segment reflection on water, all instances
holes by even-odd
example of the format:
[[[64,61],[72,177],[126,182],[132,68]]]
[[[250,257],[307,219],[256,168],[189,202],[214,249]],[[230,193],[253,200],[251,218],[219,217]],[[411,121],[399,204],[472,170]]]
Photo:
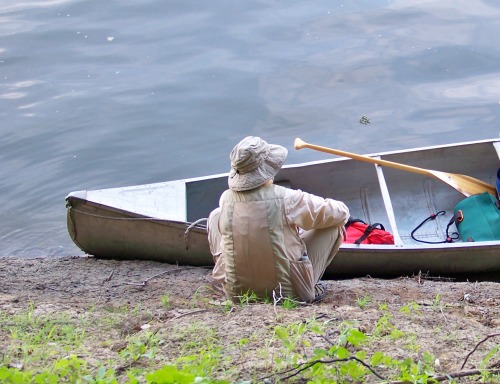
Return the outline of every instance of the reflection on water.
[[[0,182],[0,255],[53,256],[79,253],[66,232],[64,198],[69,191],[141,184],[228,171],[228,152],[244,135],[260,135],[290,149],[288,164],[326,157],[313,151],[293,151],[293,139],[298,136],[308,141],[353,152],[366,153],[496,137],[499,130],[499,48],[496,42],[500,24],[500,5],[492,1],[373,1],[349,2],[316,1],[304,3],[276,2],[165,2],[154,0],[145,2],[59,1],[55,0],[0,4],[0,94],[2,126]],[[368,116],[370,124],[359,124],[360,116]]]

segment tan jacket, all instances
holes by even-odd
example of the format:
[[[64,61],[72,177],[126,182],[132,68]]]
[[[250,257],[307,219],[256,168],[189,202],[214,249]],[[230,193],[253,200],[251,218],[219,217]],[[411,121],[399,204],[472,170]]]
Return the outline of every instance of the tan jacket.
[[[330,199],[325,199],[297,190],[293,190],[272,184],[248,191],[236,192],[228,190],[223,193],[220,200],[221,213],[218,225],[222,236],[221,247],[224,264],[224,277],[226,295],[233,298],[251,291],[262,297],[272,297],[272,292],[280,289],[283,297],[298,297],[307,301],[314,298],[314,283],[311,276],[310,263],[305,265],[300,259],[307,252],[306,247],[299,235],[299,229],[307,230],[343,226],[348,218],[349,212],[344,203]],[[307,286],[305,293],[302,285]]]

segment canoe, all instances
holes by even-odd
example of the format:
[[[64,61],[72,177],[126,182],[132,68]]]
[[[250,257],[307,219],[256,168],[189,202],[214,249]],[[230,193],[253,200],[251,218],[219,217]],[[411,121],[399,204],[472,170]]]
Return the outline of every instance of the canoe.
[[[345,202],[348,206],[352,217],[371,223],[381,223],[394,235],[395,245],[344,244],[324,274],[330,278],[411,276],[421,274],[434,277],[471,276],[486,273],[500,278],[500,241],[466,242],[459,239],[451,243],[429,244],[415,241],[410,234],[424,219],[439,211],[447,212],[428,222],[416,232],[415,238],[429,242],[444,241],[447,224],[453,214],[453,207],[466,197],[446,183],[431,177],[358,161],[343,157],[332,157],[326,160],[284,166],[275,178],[276,183]],[[68,232],[77,246],[86,253],[100,258],[156,260],[178,265],[213,266],[206,233],[206,218],[217,205],[221,194],[227,187],[227,173],[209,176],[126,187],[71,192],[66,198]],[[495,185],[497,171],[500,164],[500,139],[485,140],[372,154],[366,156],[422,168],[467,175]]]

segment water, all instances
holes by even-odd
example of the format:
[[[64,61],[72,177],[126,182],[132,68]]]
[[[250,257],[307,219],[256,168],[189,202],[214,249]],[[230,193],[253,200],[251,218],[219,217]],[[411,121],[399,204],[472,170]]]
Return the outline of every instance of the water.
[[[288,163],[322,159],[328,155],[309,151],[293,151],[293,138],[353,152],[366,153],[497,137],[499,132],[500,46],[496,43],[500,32],[500,3],[494,0],[302,1],[175,1],[27,0],[22,2],[0,0],[0,98],[1,130],[0,153],[0,256],[56,256],[81,254],[66,233],[64,198],[69,191],[124,186],[228,172],[228,152],[244,135],[256,135],[289,148]],[[370,124],[359,124],[362,116],[368,117]]]

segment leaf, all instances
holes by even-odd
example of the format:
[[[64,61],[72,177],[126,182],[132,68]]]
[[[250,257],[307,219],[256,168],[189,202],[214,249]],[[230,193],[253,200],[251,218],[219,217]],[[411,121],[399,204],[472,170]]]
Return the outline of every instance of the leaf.
[[[312,332],[319,335],[323,334],[323,331],[319,325],[315,325],[311,327],[310,330]]]
[[[348,358],[350,355],[350,351],[343,347],[339,347],[336,352],[338,358],[343,359]]]
[[[147,383],[153,384],[185,383],[191,383],[195,382],[196,376],[189,373],[180,371],[174,366],[167,365],[162,368],[151,373],[147,373],[145,376]]]
[[[361,343],[362,344],[367,340],[367,336],[363,333],[360,331],[355,329],[351,329],[348,333],[347,337],[347,341],[351,343],[353,345],[358,347]]]
[[[371,359],[370,364],[372,366],[377,366],[383,361],[384,357],[385,356],[383,352],[378,351],[376,352],[375,352]]]
[[[498,344],[484,357],[481,363],[482,365],[486,367],[491,359],[499,352],[500,352],[500,344]]]
[[[362,350],[361,350],[359,351],[354,355],[359,359],[362,360],[365,360],[366,356],[366,351]]]
[[[316,349],[313,351],[313,355],[315,359],[320,359],[326,356],[328,356],[328,352],[326,350],[322,349]]]
[[[281,327],[276,327],[275,329],[275,333],[277,337],[281,340],[289,339],[288,338],[288,333]]]

